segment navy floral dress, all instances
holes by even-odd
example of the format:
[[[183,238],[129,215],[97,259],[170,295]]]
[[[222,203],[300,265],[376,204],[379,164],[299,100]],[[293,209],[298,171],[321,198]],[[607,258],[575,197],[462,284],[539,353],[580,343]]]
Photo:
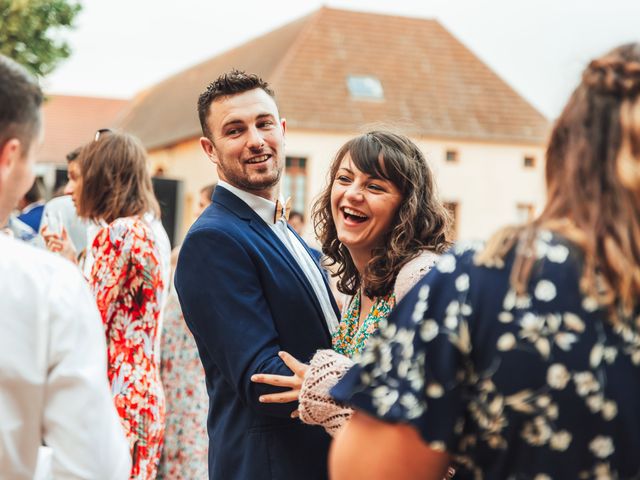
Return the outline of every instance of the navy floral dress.
[[[504,260],[504,265],[490,268],[473,264],[478,246],[456,246],[405,298],[392,313],[387,327],[370,340],[355,365],[332,391],[334,397],[386,421],[412,424],[433,450],[446,450],[453,458],[457,479],[640,479],[640,312],[614,326],[594,299],[584,296],[579,289],[581,252],[560,236],[542,231],[535,244],[537,259],[526,295],[516,295],[508,283],[514,252]]]

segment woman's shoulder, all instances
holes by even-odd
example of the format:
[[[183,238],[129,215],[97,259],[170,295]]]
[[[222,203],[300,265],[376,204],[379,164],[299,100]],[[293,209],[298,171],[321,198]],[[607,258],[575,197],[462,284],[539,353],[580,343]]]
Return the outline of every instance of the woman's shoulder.
[[[412,287],[434,267],[438,260],[439,255],[429,250],[423,250],[416,256],[409,261],[399,270],[394,287],[395,298],[398,303]]]
[[[140,217],[134,216],[129,217],[121,217],[114,220],[110,223],[103,226],[97,236],[102,244],[105,241],[114,245],[118,245],[141,242],[152,237],[151,227]]]

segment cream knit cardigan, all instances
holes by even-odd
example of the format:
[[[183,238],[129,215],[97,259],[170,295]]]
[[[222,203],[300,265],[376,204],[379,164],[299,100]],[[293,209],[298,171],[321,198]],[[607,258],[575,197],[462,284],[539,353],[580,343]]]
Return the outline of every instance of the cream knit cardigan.
[[[341,379],[354,363],[351,359],[331,350],[318,350],[310,362],[310,367],[305,375],[299,397],[299,404],[300,418],[304,423],[323,426],[332,437],[343,426],[353,413],[351,409],[338,403],[329,395],[329,391]],[[399,272],[394,287],[396,302],[400,301],[411,288],[434,266],[438,258],[437,254],[425,250],[406,264]],[[352,297],[344,299],[343,316],[348,307]]]

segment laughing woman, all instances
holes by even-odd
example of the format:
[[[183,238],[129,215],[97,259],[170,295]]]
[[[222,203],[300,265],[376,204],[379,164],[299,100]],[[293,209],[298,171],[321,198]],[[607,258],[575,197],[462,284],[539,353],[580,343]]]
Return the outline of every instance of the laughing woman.
[[[434,271],[419,283],[393,313],[381,335],[370,341],[359,362],[331,392],[338,398],[351,403],[359,410],[333,443],[330,459],[331,479],[440,479],[452,459],[459,479],[640,479],[640,196],[640,44],[628,44],[592,61],[552,130],[546,156],[547,203],[539,217],[523,225],[504,227],[483,246],[457,247],[442,257]]]
[[[407,137],[384,131],[373,131],[350,140],[338,152],[330,168],[330,181],[314,207],[314,218],[317,232],[330,265],[337,265],[338,290],[346,295],[340,325],[332,335],[333,350],[319,350],[307,366],[283,351],[280,355],[294,373],[292,377],[261,374],[253,377],[255,382],[292,388],[288,391],[261,397],[263,402],[289,402],[300,400],[299,416],[304,423],[321,425],[332,435],[337,432],[350,416],[351,410],[335,403],[328,394],[329,390],[352,364],[350,358],[360,352],[371,335],[377,331],[395,305],[404,295],[433,265],[438,257],[449,245],[447,238],[449,215],[437,196],[432,172],[419,148]]]

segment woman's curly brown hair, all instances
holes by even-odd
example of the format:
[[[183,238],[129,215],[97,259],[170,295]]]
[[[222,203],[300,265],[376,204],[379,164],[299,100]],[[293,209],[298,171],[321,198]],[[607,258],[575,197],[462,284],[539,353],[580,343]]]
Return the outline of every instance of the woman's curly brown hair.
[[[609,308],[613,322],[621,317],[619,313],[628,314],[638,305],[640,294],[640,43],[622,46],[591,62],[583,73],[581,84],[575,90],[555,125],[549,143],[546,156],[547,203],[540,216],[525,226],[504,228],[492,238],[485,251],[475,258],[478,264],[494,264],[506,255],[515,244],[519,244],[511,276],[511,284],[519,294],[526,290],[535,261],[532,251],[537,231],[547,229],[563,235],[582,250],[584,259],[580,285],[583,292],[598,300],[599,304]]]
[[[337,286],[342,293],[354,295],[363,284],[364,292],[368,297],[385,296],[391,293],[398,273],[405,264],[424,250],[442,254],[450,245],[448,236],[451,220],[447,210],[438,198],[433,175],[422,152],[410,139],[402,135],[386,131],[371,131],[347,142],[337,153],[330,168],[328,184],[314,205],[313,216],[315,231],[321,242],[323,253],[328,257],[328,265],[338,265],[333,275],[340,277]],[[331,208],[331,195],[333,183],[342,160],[347,154],[359,170],[367,174],[389,180],[397,187],[402,196],[402,201],[382,246],[374,250],[361,279],[347,248],[339,241]]]

